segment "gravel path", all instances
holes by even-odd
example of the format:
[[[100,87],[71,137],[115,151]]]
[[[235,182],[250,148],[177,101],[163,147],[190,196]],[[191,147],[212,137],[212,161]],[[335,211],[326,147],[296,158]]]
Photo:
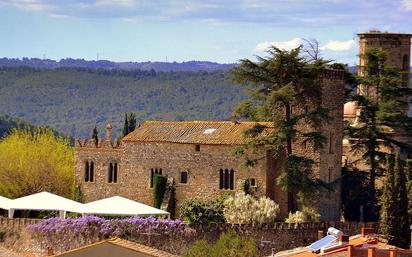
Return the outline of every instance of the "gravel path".
[[[0,257],[23,257],[22,255],[12,252],[4,248],[0,247]]]

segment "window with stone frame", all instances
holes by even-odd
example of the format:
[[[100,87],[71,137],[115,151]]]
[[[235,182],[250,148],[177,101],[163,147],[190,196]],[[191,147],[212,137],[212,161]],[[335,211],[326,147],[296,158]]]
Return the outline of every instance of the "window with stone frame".
[[[187,184],[188,182],[188,172],[186,171],[182,171],[180,174],[180,183],[183,184]]]
[[[150,181],[150,188],[153,188],[153,182],[154,176],[155,174],[162,175],[162,168],[151,168],[150,171],[150,176],[149,181],[150,179],[149,183]]]
[[[94,182],[94,162],[92,161],[86,161],[85,164],[84,177],[84,181],[87,182]]]
[[[220,169],[219,174],[219,189],[226,190],[233,190],[234,188],[234,170],[232,169]]]
[[[116,162],[111,162],[109,163],[108,172],[108,183],[117,183],[118,179],[118,163]]]

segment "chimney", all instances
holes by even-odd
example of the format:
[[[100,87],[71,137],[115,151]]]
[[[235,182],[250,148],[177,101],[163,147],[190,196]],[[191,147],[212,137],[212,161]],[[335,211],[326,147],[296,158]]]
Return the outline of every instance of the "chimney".
[[[109,122],[106,126],[106,139],[108,142],[112,142],[112,126]]]
[[[238,118],[236,113],[234,111],[231,116],[231,119],[232,123],[237,124],[238,122]]]
[[[339,238],[339,244],[342,245],[347,245],[349,242],[349,236],[344,234],[345,235],[341,235]]]
[[[376,230],[373,228],[367,228],[363,227],[362,229],[361,227],[361,235],[364,237],[372,234],[376,234]]]

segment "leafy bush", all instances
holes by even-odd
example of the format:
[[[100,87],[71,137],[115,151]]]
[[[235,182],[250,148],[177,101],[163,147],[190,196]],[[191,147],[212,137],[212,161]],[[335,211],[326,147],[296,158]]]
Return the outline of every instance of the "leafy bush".
[[[157,174],[155,174],[153,178],[153,206],[156,208],[160,208],[163,201],[164,195],[166,190],[167,178],[161,175]]]
[[[0,231],[0,242],[4,242],[5,238],[6,238],[7,232],[3,231]]]
[[[320,219],[320,214],[315,210],[311,208],[305,207],[301,210],[303,211],[297,211],[294,213],[289,213],[289,215],[285,222],[290,223],[297,223],[314,222],[318,222]]]
[[[53,193],[70,198],[73,196],[74,174],[74,153],[73,149],[70,145],[69,139],[56,136],[52,130],[47,128],[39,128],[37,129],[25,129],[19,130],[15,129],[0,142],[0,194],[10,198],[14,198],[36,193],[41,189]]]
[[[251,224],[255,225],[273,222],[276,218],[279,212],[279,205],[267,197],[262,197],[256,200],[253,196],[245,194],[243,191],[234,195],[225,200],[224,205],[224,216],[227,222],[235,224]]]
[[[211,245],[204,241],[199,241],[195,243],[192,247],[183,257],[222,257],[220,256],[229,257],[253,257],[257,256],[257,248],[256,244],[252,239],[239,236],[236,232],[230,230],[230,232],[222,234],[218,240],[215,245]]]
[[[213,223],[222,223],[226,221],[223,214],[223,197],[213,200],[207,200],[193,199],[187,200],[183,202],[180,208],[180,214],[182,218],[186,223],[190,224]]]

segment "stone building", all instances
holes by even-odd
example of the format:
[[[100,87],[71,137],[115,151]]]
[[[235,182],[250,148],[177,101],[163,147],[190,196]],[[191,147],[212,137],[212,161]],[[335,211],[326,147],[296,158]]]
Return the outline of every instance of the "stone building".
[[[214,198],[225,192],[233,192],[240,189],[240,181],[248,179],[254,195],[270,197],[280,205],[282,219],[288,215],[288,203],[287,194],[276,185],[276,178],[281,173],[282,163],[281,159],[274,159],[271,153],[263,145],[258,147],[253,157],[259,159],[254,167],[246,167],[243,157],[238,157],[233,154],[234,147],[244,144],[243,131],[254,127],[257,122],[231,121],[147,121],[116,144],[111,138],[111,125],[106,128],[107,138],[96,143],[91,139],[75,141],[76,181],[80,186],[86,202],[111,196],[118,195],[147,204],[152,204],[153,174],[163,174],[175,183],[175,197],[178,207],[185,199],[196,198]],[[296,153],[309,156],[316,161],[315,174],[325,181],[332,181],[340,177],[342,149],[344,86],[344,71],[326,70],[322,78],[322,105],[330,110],[332,120],[323,124],[321,131],[328,140],[327,145],[319,152],[314,151],[314,146],[297,139],[293,144]],[[323,219],[328,220],[339,219],[340,187],[336,191],[325,196],[318,207]],[[297,103],[293,107],[293,113],[305,112],[314,107],[307,103]],[[269,123],[260,123],[266,126],[262,134],[273,133],[273,125]]]

